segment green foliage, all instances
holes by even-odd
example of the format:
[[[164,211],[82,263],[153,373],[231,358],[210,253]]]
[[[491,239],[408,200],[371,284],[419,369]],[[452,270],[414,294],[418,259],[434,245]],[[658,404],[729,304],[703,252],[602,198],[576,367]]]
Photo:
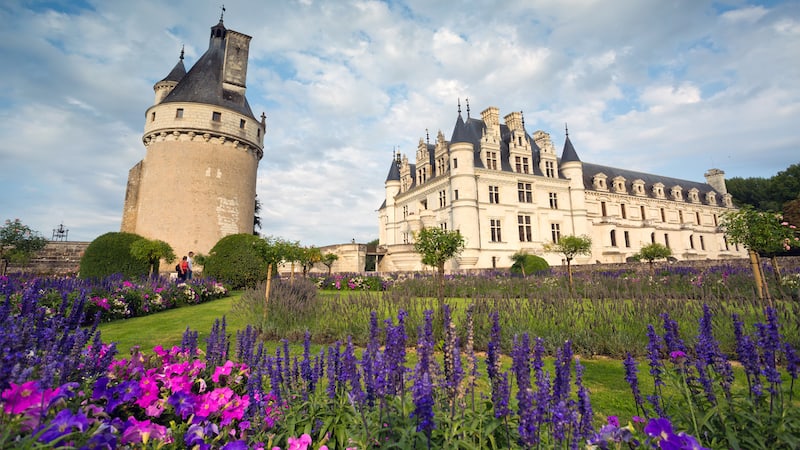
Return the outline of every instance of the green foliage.
[[[138,259],[147,262],[150,268],[150,274],[159,273],[159,261],[162,259],[169,263],[173,262],[176,258],[172,247],[167,243],[161,240],[149,240],[144,238],[132,243],[130,249],[131,254]]]
[[[737,205],[749,205],[761,211],[779,211],[786,202],[796,199],[800,190],[800,164],[793,164],[784,171],[779,172],[771,178],[745,178],[735,177],[726,181],[727,190],[733,197]]]
[[[543,271],[548,270],[550,267],[546,260],[538,256],[524,253],[516,253],[511,257],[514,262],[510,269],[511,272],[517,274],[528,275]]]
[[[463,237],[458,230],[443,230],[437,227],[422,228],[415,236],[414,250],[422,255],[422,263],[437,268],[441,275],[444,271],[444,266],[445,262],[459,254],[464,250],[465,242]]]
[[[32,230],[18,219],[12,221],[7,219],[3,227],[0,227],[0,260],[10,263],[27,263],[32,255],[45,247],[47,240],[41,236],[36,231]],[[5,270],[5,264],[2,269]]]
[[[203,272],[204,276],[214,278],[229,285],[233,290],[247,287],[254,287],[260,282],[267,278],[267,263],[262,252],[263,240],[257,236],[242,233],[227,236],[218,241],[204,260]]]
[[[333,253],[327,253],[323,255],[322,254],[321,260],[322,264],[326,266],[328,269],[328,276],[330,276],[331,272],[332,266],[339,258],[339,256]]]
[[[321,261],[322,257],[320,249],[314,246],[309,247],[301,247],[298,253],[298,257],[297,261],[301,266],[303,270],[303,276],[306,277],[308,272],[316,263]]]
[[[544,246],[545,251],[553,253],[559,253],[563,255],[568,262],[574,259],[575,256],[582,255],[590,255],[592,242],[588,236],[580,236],[569,235],[560,237],[557,243],[549,243]]]
[[[782,222],[782,216],[770,212],[758,211],[751,206],[747,205],[738,210],[725,213],[721,218],[720,225],[730,242],[743,245],[747,249],[760,254],[771,254],[781,252],[797,245],[794,230]]]
[[[318,318],[317,314],[320,310],[320,300],[316,286],[313,282],[302,279],[297,279],[292,282],[276,279],[271,284],[269,303],[265,302],[265,283],[261,283],[258,287],[246,290],[239,301],[232,305],[232,314],[252,324],[264,337],[277,339],[284,338],[296,340],[301,340],[310,323],[314,323]],[[263,314],[266,305],[268,314]]]
[[[149,263],[133,256],[130,249],[133,243],[144,238],[136,234],[119,232],[110,232],[100,236],[90,243],[80,261],[80,278],[100,278],[115,274],[122,274],[130,279],[148,275],[150,267]]]
[[[641,248],[639,252],[633,257],[637,260],[644,260],[650,263],[658,259],[665,259],[673,255],[670,248],[658,243],[652,243]]]

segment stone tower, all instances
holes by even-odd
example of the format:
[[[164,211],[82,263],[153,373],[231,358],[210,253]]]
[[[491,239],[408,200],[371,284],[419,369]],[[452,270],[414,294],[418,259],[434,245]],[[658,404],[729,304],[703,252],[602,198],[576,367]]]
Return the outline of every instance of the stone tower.
[[[154,85],[155,102],[145,113],[145,125],[142,139],[146,149],[145,157],[130,170],[128,180],[121,230],[168,242],[179,257],[191,251],[207,254],[220,238],[231,234],[252,233],[253,227],[258,163],[263,155],[263,140],[266,126],[263,112],[260,121],[254,117],[245,95],[250,36],[225,28],[221,17],[219,23],[211,28],[209,48],[187,73],[184,67],[182,52],[178,63],[166,77]]]

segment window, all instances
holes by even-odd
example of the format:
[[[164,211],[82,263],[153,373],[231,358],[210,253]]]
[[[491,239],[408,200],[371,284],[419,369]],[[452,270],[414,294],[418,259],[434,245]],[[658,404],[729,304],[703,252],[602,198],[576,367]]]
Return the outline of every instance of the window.
[[[491,242],[501,242],[501,224],[499,219],[490,219]]]
[[[457,189],[455,190],[454,191],[454,200],[458,200],[459,198],[459,193]]]
[[[724,246],[725,246],[725,250],[728,251],[730,250],[729,246],[729,242],[727,241],[727,237],[725,236],[723,236]]]
[[[701,236],[699,236],[700,246],[701,246],[701,250],[705,250],[705,247],[704,238],[701,234]]]
[[[497,153],[495,152],[487,152],[487,169],[496,170],[497,170]]]
[[[642,220],[646,220],[646,210],[645,206],[640,206],[640,212],[641,218]]]
[[[156,112],[152,112],[151,115],[151,121],[155,121],[156,116]]]
[[[518,220],[519,238],[520,242],[532,242],[532,237],[531,216],[527,215],[518,215]]]
[[[621,204],[620,207],[621,215],[622,219],[626,219],[627,217],[626,210],[626,206],[625,204]]]
[[[655,232],[652,232],[651,235],[651,243],[655,243]]]
[[[557,243],[560,239],[561,235],[560,234],[560,224],[554,223],[552,224],[551,225],[551,238],[553,243]]]
[[[428,210],[427,199],[423,199],[425,200],[421,200],[420,205],[422,210]]]
[[[714,214],[713,217],[713,222],[715,227],[718,226],[718,219],[717,214]]]
[[[616,230],[611,230],[610,233],[611,246],[614,247],[618,246],[617,245],[616,238]]]
[[[240,119],[240,129],[244,129],[246,124],[246,120],[242,119]]]
[[[406,205],[407,206],[403,206],[403,218],[406,218],[408,215],[408,206]]]
[[[402,237],[404,245],[409,243],[409,233],[402,233]]]
[[[184,109],[182,108],[177,108],[176,111],[176,118],[183,118],[184,114]]]
[[[553,162],[551,161],[546,161],[545,164],[545,175],[552,178],[555,177],[555,167]]]
[[[532,203],[532,188],[531,183],[524,183],[520,182],[518,185],[518,194],[519,202]]]
[[[525,173],[525,174],[529,173],[529,161],[527,157],[523,157],[517,156],[515,158],[516,171],[519,173]]]
[[[440,208],[444,208],[446,205],[446,191],[442,190],[443,191],[439,191],[439,202]]]
[[[694,240],[694,236],[690,234],[689,239],[690,248],[693,249],[695,248]]]
[[[701,225],[701,216],[699,212],[696,212],[696,221],[697,225]]]
[[[458,166],[457,158],[453,158],[452,162],[452,166],[454,169],[459,167]]]
[[[683,212],[679,210],[678,213],[679,219],[679,223],[684,223],[684,221]]]
[[[489,186],[489,203],[493,203],[495,204],[499,203],[499,187],[497,186]]]
[[[661,222],[666,222],[665,210],[664,208],[660,208]]]
[[[557,193],[551,193],[553,192],[549,193],[549,200],[550,208],[553,209],[558,209]]]
[[[221,113],[219,112],[212,112],[212,121],[216,121],[217,122],[221,121]]]
[[[445,231],[447,231],[447,224],[448,223],[444,222],[440,224],[440,228]]]
[[[629,248],[631,246],[630,243],[630,238],[629,233],[628,231],[624,231],[624,235],[625,247]]]
[[[664,236],[665,245],[667,248],[671,248],[670,245],[669,241],[669,237],[667,233],[665,233]]]
[[[606,202],[601,202],[601,216],[603,217],[607,216]]]

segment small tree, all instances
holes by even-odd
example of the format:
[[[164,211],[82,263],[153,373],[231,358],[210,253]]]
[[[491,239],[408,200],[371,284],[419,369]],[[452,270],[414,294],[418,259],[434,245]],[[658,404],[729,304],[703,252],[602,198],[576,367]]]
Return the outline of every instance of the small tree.
[[[331,276],[332,266],[339,258],[339,256],[333,253],[327,253],[321,257],[321,261],[328,269],[328,276]]]
[[[509,256],[513,262],[512,267],[519,267],[524,278],[526,277],[525,264],[527,257],[527,253],[523,251],[519,251]]]
[[[641,248],[639,252],[633,257],[637,260],[645,260],[648,262],[651,274],[652,276],[654,273],[654,260],[661,259],[665,259],[673,255],[670,248],[658,243],[652,243]]]
[[[321,261],[322,257],[320,249],[314,246],[309,247],[304,247],[300,249],[298,262],[301,264],[303,273],[303,278],[307,278],[308,271],[312,268],[316,263]]]
[[[549,243],[544,245],[544,251],[552,253],[558,253],[563,254],[567,263],[569,288],[571,293],[573,288],[573,277],[571,263],[575,256],[582,255],[590,255],[592,242],[588,236],[580,236],[568,235],[559,238],[558,243]]]
[[[38,233],[22,223],[19,218],[12,221],[6,220],[4,226],[0,228],[0,261],[3,265],[0,275],[5,275],[8,264],[12,262],[23,264],[29,262],[33,254],[45,247],[47,240]]]
[[[421,229],[415,236],[414,250],[422,256],[422,263],[436,268],[438,280],[438,298],[441,304],[444,300],[444,266],[447,261],[461,253],[466,245],[463,237],[459,231],[449,231],[434,227]]]
[[[766,299],[771,307],[772,301],[760,262],[760,254],[774,254],[785,250],[796,243],[793,229],[783,222],[781,215],[770,212],[757,211],[748,205],[746,205],[739,210],[726,213],[721,218],[720,226],[724,231],[727,237],[732,243],[743,245],[748,251],[758,294],[761,300]]]
[[[133,257],[148,263],[149,267],[149,276],[159,272],[159,263],[162,258],[169,263],[175,260],[176,256],[171,246],[167,243],[161,240],[151,240],[143,238],[132,243],[130,248],[130,252]]]

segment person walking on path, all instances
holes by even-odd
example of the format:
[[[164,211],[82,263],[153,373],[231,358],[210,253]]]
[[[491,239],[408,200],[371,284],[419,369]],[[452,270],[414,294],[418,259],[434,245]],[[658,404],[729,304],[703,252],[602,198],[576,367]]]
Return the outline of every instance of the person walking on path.
[[[189,250],[187,259],[188,265],[188,269],[187,273],[186,278],[187,279],[191,280],[193,277],[193,258],[194,254],[191,250],[190,252]]]

